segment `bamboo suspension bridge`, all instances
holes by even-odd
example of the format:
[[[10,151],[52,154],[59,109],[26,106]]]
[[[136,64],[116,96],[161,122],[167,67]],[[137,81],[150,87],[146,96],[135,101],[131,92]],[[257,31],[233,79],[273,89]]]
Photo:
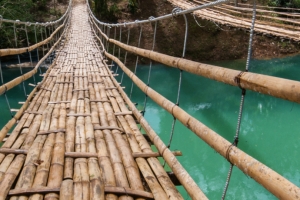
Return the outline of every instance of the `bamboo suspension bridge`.
[[[143,117],[143,113],[136,108],[115,78],[118,74],[112,71],[107,58],[117,64],[117,71],[121,68],[123,72],[129,76],[134,84],[146,94],[145,106],[149,97],[174,116],[173,127],[177,119],[228,161],[230,167],[222,198],[225,198],[232,170],[234,166],[252,178],[280,199],[300,199],[300,188],[265,165],[238,148],[238,133],[243,109],[243,101],[247,89],[295,102],[300,103],[300,82],[248,72],[248,65],[244,72],[200,63],[185,59],[186,41],[188,37],[186,14],[208,7],[212,7],[225,2],[221,0],[188,10],[177,9],[169,15],[121,24],[110,24],[104,23],[95,18],[86,2],[78,0],[70,3],[66,12],[58,21],[47,23],[33,23],[8,20],[2,19],[2,23],[12,23],[17,46],[17,26],[24,26],[28,47],[0,49],[0,57],[28,53],[32,63],[33,49],[43,49],[44,55],[32,70],[4,84],[1,66],[1,79],[0,94],[5,96],[9,108],[16,113],[1,130],[0,137],[3,144],[0,150],[0,199],[184,199],[175,186],[174,178],[167,173],[158,158],[160,156],[171,169],[179,183],[183,186],[192,199],[207,199],[205,194],[175,157],[181,155],[179,151],[172,152],[163,142]],[[229,142],[179,107],[181,76],[182,70],[241,88],[242,92],[237,132],[234,142]],[[173,103],[148,86],[150,84],[142,82],[135,74],[139,57],[151,58],[150,69],[153,61],[162,63],[168,66],[180,69],[180,76],[177,103]],[[183,14],[186,26],[182,58],[178,58],[153,51],[155,42],[156,28],[159,21]],[[39,72],[41,64],[54,52],[56,52],[56,57],[46,73],[42,74],[44,80],[34,84],[34,88],[28,96],[24,82]],[[27,99],[19,110],[12,110],[6,92],[21,84]],[[152,50],[140,49],[142,26],[147,23],[154,23],[153,46]],[[129,45],[130,29],[133,25],[140,29],[137,47]],[[137,58],[134,73],[125,66],[128,53],[136,54]],[[121,33],[117,41],[116,34],[117,30],[121,32],[128,27],[127,43],[121,43]],[[30,46],[28,35],[30,27],[35,37],[35,44]],[[126,51],[124,64],[120,59],[120,48]],[[114,37],[110,37],[112,28],[115,32]],[[111,46],[114,45],[112,54],[108,52]],[[254,20],[252,21],[251,36],[253,33]],[[119,47],[118,57],[114,55],[117,51],[116,47]],[[159,152],[153,151],[152,144]],[[147,133],[142,135],[142,130]],[[249,50],[251,54],[251,44]]]

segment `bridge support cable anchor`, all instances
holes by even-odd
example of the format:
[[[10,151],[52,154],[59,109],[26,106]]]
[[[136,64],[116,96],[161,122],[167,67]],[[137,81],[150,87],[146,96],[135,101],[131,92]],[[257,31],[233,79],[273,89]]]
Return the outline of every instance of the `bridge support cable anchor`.
[[[130,34],[130,28],[128,27],[127,44],[126,42],[127,46],[129,44]],[[126,65],[127,60],[127,56],[128,52],[126,49],[124,57],[124,65]],[[120,83],[121,81],[121,85],[122,84],[124,76],[124,70],[122,73],[121,79]]]
[[[188,33],[188,22],[187,18],[185,14],[183,14],[184,19],[185,23],[185,32],[183,48],[182,54],[182,58],[186,57],[185,56],[186,50],[187,39]],[[182,81],[182,76],[183,70],[180,70],[179,78],[178,89],[176,103],[176,104],[179,108],[180,96]],[[173,120],[171,129],[169,141],[167,147],[168,149],[169,147],[170,149],[173,138],[175,128],[176,120],[177,120],[173,115]],[[172,14],[175,18],[177,15],[177,13],[182,11],[182,9],[180,8],[174,8],[172,12]],[[163,165],[164,167],[166,163],[165,160]]]
[[[17,20],[14,22],[14,24],[13,29],[14,27],[14,32],[15,44],[16,48],[18,48],[17,39],[16,26],[16,22],[17,24],[21,21]],[[19,54],[17,55],[18,59],[19,66],[20,72],[20,74],[23,75],[23,73],[22,68],[20,64],[21,64],[20,56]],[[27,99],[27,95],[25,86],[24,79],[22,82],[23,88],[25,99]]]
[[[155,25],[154,29],[153,38],[152,48],[151,51],[153,51],[155,47],[156,38],[157,28],[157,21],[155,21]],[[150,84],[150,80],[152,68],[152,60],[150,60],[148,75],[147,81],[147,85],[149,88]],[[143,117],[146,111],[146,107],[148,96],[149,95],[145,94],[144,104],[142,116],[143,114]],[[151,20],[155,17],[149,17],[150,22],[151,24]]]
[[[141,26],[140,27],[139,37],[138,44],[137,48],[138,47],[139,49],[140,45],[142,34],[143,27]],[[135,66],[134,73],[136,76],[138,62],[139,60],[139,56],[137,55]],[[134,85],[133,80],[131,86],[130,94],[129,98],[131,99],[133,90],[133,83]],[[134,21],[137,22],[138,22],[138,20]]]
[[[25,26],[25,31],[27,42],[28,48],[30,45],[28,35],[27,26],[30,26],[30,23],[29,22],[23,26]],[[32,61],[32,56],[31,51],[28,51],[31,65],[34,70],[33,62]],[[36,80],[35,75],[34,73],[33,78],[34,83],[36,86]]]
[[[244,104],[245,94],[246,96],[246,91],[240,84],[240,80],[244,72],[240,72],[235,78],[235,81],[239,87],[242,91],[240,104],[238,117],[236,131],[232,145],[228,147],[226,154],[226,159],[230,162],[230,166],[226,180],[224,188],[221,199],[224,200],[228,189],[233,168],[233,162],[232,164],[229,157],[230,155],[230,150],[232,146],[236,146],[238,145],[239,137],[240,130],[242,117]],[[248,72],[251,56],[252,50],[253,36],[255,23],[256,17],[256,4],[255,0],[254,0],[253,5],[253,13],[251,26],[250,31],[249,42],[247,59],[245,68],[245,72]]]

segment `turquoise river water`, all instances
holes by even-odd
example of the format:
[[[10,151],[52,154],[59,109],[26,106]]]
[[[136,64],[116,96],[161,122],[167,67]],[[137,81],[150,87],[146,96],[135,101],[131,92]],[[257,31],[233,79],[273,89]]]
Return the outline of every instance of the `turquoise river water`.
[[[300,183],[300,142],[300,105],[273,97],[253,92],[247,91],[241,127],[240,137],[238,147],[285,177],[299,187]],[[182,79],[182,86],[180,100],[180,107],[231,142],[235,134],[241,94],[241,89],[184,72]],[[183,156],[177,157],[209,199],[220,199],[221,197],[230,164],[209,146],[179,122],[176,122],[174,135],[171,145],[171,150],[182,150]],[[244,174],[238,169],[234,168],[226,198],[234,200],[247,199],[277,199],[273,195],[249,177]],[[300,81],[300,55],[286,58],[266,60],[253,60],[250,67],[250,71]],[[154,65],[151,73],[150,86],[170,100],[176,102],[179,73],[178,69],[170,68],[160,65]],[[152,127],[167,145],[169,140],[173,117],[148,98],[145,117]],[[13,108],[19,108],[18,101],[25,101],[21,84],[7,94]],[[0,96],[0,123],[1,127],[11,118],[6,104],[4,96]],[[245,69],[245,60],[225,61],[211,63],[222,66],[240,70]],[[137,107],[142,111],[145,95],[134,85],[132,97],[132,101],[138,103]],[[149,65],[139,65],[136,73],[143,81],[147,80]],[[4,69],[4,76],[7,81],[20,74],[18,69]],[[125,88],[126,93],[130,94],[131,81],[125,76],[122,84]],[[180,191],[185,199],[190,199],[184,190],[179,186]],[[120,81],[121,75],[116,78]],[[118,74],[122,73],[119,69]],[[30,80],[26,83],[34,81]],[[28,91],[32,89],[28,87]]]

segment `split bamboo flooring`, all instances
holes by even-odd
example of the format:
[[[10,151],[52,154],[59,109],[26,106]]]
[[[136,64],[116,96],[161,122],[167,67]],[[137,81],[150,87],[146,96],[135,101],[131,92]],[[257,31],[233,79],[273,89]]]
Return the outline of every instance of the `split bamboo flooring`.
[[[86,4],[77,2],[72,11],[71,22],[65,41],[57,52],[56,60],[48,70],[44,80],[37,87],[36,93],[27,109],[6,141],[0,149],[0,200],[9,199],[15,200],[28,199],[126,199],[183,199],[157,159],[157,154],[152,152],[151,147],[141,133],[130,111],[127,107],[118,90],[120,86],[114,85],[113,76],[108,68],[94,39],[88,19]]]

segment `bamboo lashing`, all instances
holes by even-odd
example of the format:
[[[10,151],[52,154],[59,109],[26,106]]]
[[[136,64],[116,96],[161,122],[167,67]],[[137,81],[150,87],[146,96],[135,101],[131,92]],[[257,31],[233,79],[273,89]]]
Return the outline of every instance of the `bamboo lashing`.
[[[174,116],[183,124],[187,127],[225,158],[228,156],[229,161],[235,165],[246,174],[254,179],[272,193],[279,198],[288,199],[293,199],[300,195],[300,189],[292,183],[274,171],[234,146],[222,137],[188,114],[178,106],[171,102],[149,87],[144,83],[127,68],[124,65],[120,60],[105,51],[106,56],[118,64],[122,69],[142,91],[158,104]],[[170,160],[171,153],[162,142],[154,139],[155,135],[149,135],[156,146],[161,148],[158,149],[170,166],[173,166],[172,169],[176,175],[176,169],[174,161]],[[151,133],[153,131],[145,120],[131,103],[131,108],[137,119],[141,119],[140,122],[144,129]],[[181,183],[185,186],[180,176],[177,177]]]

